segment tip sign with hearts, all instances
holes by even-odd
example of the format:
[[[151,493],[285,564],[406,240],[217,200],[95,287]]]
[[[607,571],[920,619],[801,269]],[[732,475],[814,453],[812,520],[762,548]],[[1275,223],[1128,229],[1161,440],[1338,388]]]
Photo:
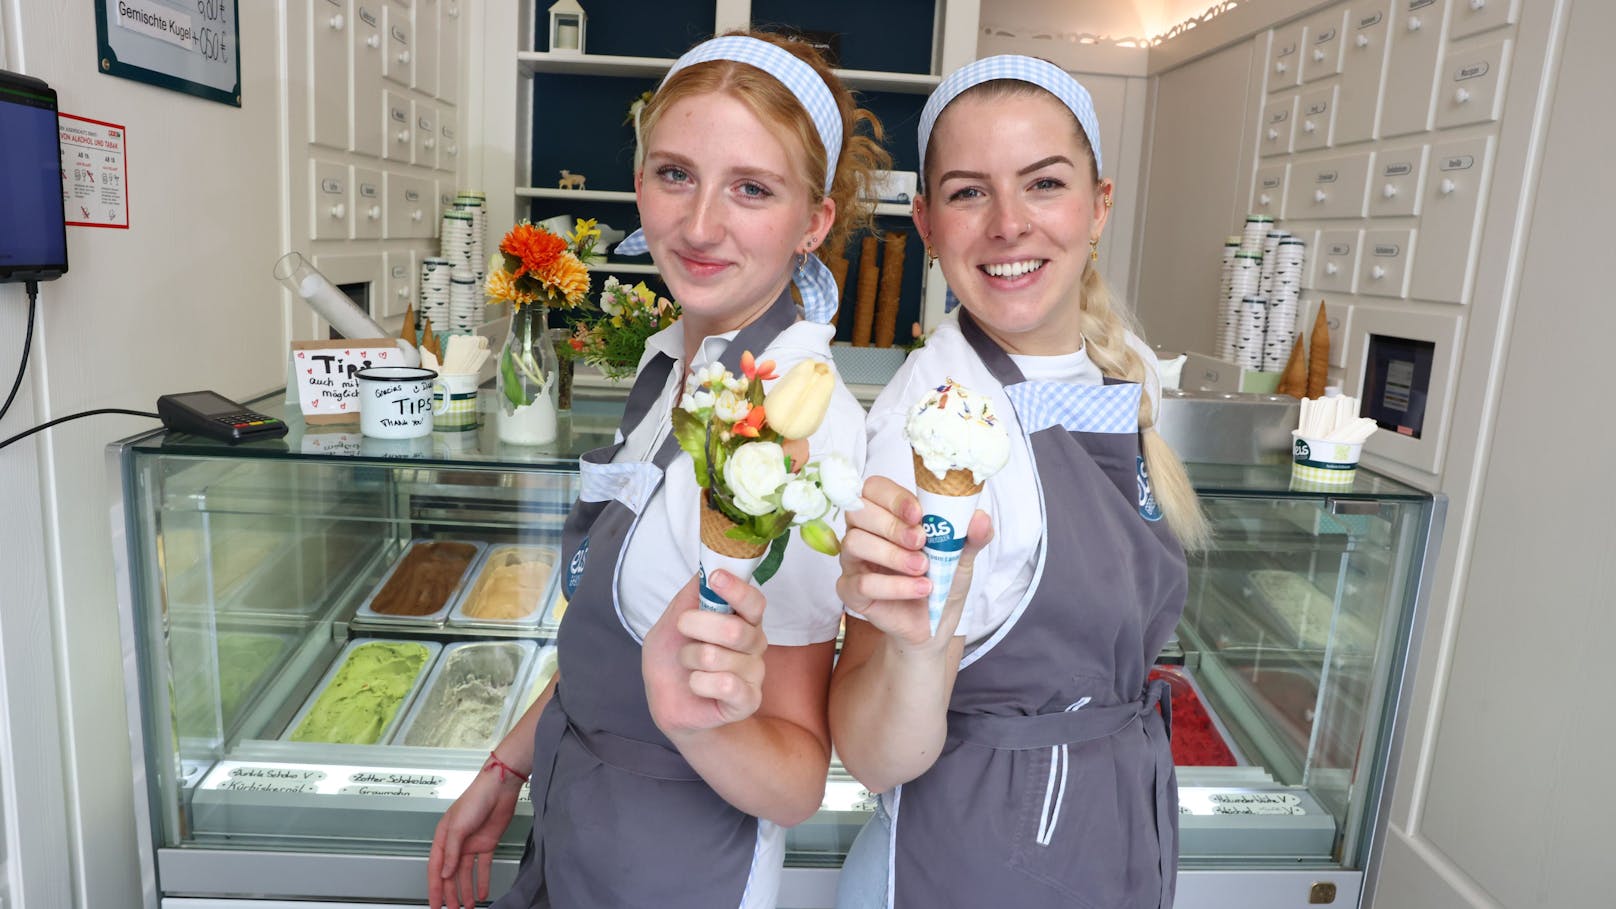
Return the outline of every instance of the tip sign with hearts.
[[[297,383],[298,399],[307,424],[351,422],[358,419],[358,384],[355,373],[368,367],[385,363],[390,352],[395,349],[392,339],[352,339],[333,341],[298,341],[292,343],[293,365],[291,372]]]

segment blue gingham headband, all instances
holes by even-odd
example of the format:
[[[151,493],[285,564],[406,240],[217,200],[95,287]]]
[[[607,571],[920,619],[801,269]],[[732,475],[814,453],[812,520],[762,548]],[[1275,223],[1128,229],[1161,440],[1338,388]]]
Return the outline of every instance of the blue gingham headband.
[[[843,137],[840,111],[828,86],[809,64],[782,48],[755,38],[733,35],[711,39],[694,47],[675,62],[664,79],[663,84],[680,70],[698,63],[726,60],[748,64],[764,71],[782,83],[800,102],[814,124],[826,154],[825,192],[829,193],[833,185]],[[816,255],[808,253],[792,275],[803,301],[805,316],[810,322],[829,323],[839,302],[834,276]],[[637,229],[614,248],[614,253],[621,255],[639,255],[649,251],[643,232]]]
[[[923,169],[929,139],[938,118],[947,105],[968,89],[986,82],[1005,79],[1026,82],[1044,89],[1061,101],[1077,118],[1087,138],[1094,157],[1097,172],[1102,172],[1101,151],[1098,121],[1090,94],[1078,81],[1055,65],[1043,60],[1021,55],[998,55],[974,61],[953,72],[932,93],[922,111],[919,132],[920,161]]]

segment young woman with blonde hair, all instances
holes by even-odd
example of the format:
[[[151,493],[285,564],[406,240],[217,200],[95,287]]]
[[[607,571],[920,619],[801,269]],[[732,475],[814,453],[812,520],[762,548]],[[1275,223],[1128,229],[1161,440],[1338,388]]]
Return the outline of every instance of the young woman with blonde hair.
[[[914,220],[962,306],[957,321],[945,321],[907,362],[870,411],[865,508],[850,515],[839,587],[850,616],[830,700],[832,738],[847,769],[881,799],[876,819],[861,833],[843,870],[841,906],[1165,907],[1171,904],[1176,863],[1176,798],[1165,693],[1146,676],[1183,610],[1187,581],[1184,550],[1203,544],[1206,528],[1183,467],[1153,429],[1159,391],[1154,356],[1107,293],[1096,268],[1096,248],[1111,212],[1112,183],[1102,177],[1098,124],[1088,92],[1048,61],[1007,55],[976,61],[946,78],[926,104],[919,132],[925,194],[915,202]],[[1009,463],[987,482],[936,634],[928,621],[923,520],[903,425],[922,395],[950,379],[986,398],[1011,437]]]
[[[680,58],[642,114],[646,152],[635,182],[642,227],[617,250],[650,253],[683,313],[679,322],[649,340],[615,443],[580,458],[582,491],[562,534],[562,561],[569,606],[559,630],[559,675],[490,755],[484,767],[439,824],[429,863],[429,905],[468,907],[487,896],[492,853],[510,822],[522,782],[530,778],[535,824],[513,888],[493,904],[500,909],[536,907],[774,907],[783,859],[785,830],[819,808],[830,755],[825,702],[841,608],[834,589],[837,564],[792,536],[779,571],[760,589],[715,570],[706,580],[734,609],[733,615],[697,610],[698,489],[690,460],[671,437],[671,412],[687,373],[717,360],[738,374],[743,351],[776,362],[780,375],[806,357],[828,360],[836,285],[813,252],[870,214],[855,189],[886,157],[856,126],[868,120],[820,57],[806,45],[763,34],[736,34],[705,41]],[[839,383],[825,421],[809,439],[809,451],[835,451],[863,464],[862,408]]]

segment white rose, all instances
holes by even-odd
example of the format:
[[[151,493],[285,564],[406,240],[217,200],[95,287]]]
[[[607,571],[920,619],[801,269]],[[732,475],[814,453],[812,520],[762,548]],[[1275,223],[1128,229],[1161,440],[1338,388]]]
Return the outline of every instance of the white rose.
[[[813,481],[805,479],[797,479],[787,483],[781,494],[781,508],[793,512],[793,524],[801,524],[823,516],[831,505],[825,495]]]
[[[715,400],[713,395],[709,390],[699,389],[682,396],[680,405],[683,410],[693,413],[713,407]]]
[[[733,390],[727,389],[718,395],[714,401],[715,413],[720,420],[731,423],[735,423],[745,419],[752,407],[743,394],[738,394]]]
[[[861,482],[860,474],[845,457],[835,454],[828,454],[819,459],[817,465],[820,483],[824,493],[831,503],[846,511],[858,510],[863,504],[860,496]]]
[[[783,449],[775,442],[751,442],[739,446],[724,464],[724,480],[733,497],[736,507],[747,514],[759,516],[774,512],[775,506],[766,499],[775,494],[788,478]]]

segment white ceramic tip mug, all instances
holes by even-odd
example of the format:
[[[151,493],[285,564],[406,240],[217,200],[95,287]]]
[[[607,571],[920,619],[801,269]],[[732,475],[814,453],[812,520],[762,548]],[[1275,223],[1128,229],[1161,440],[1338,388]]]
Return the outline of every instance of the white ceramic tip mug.
[[[382,439],[406,439],[428,436],[433,432],[434,422],[433,386],[438,374],[433,370],[416,367],[373,367],[358,371],[355,376],[359,384],[361,431],[364,436]]]

